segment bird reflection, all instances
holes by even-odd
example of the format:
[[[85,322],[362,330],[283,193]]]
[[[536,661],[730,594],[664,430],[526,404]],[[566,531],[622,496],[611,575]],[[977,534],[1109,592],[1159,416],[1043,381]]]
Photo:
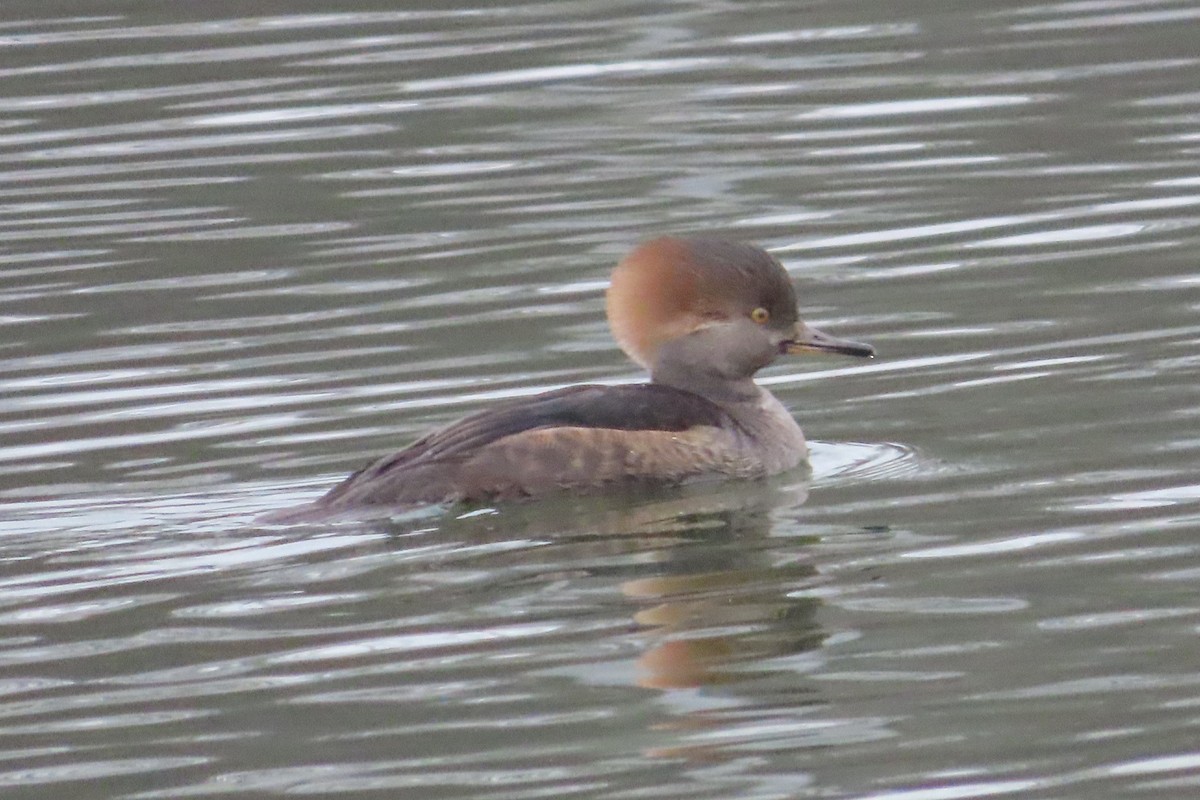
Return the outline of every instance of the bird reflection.
[[[791,534],[786,558],[781,557],[775,527],[788,523],[784,515],[802,505],[807,496],[807,474],[790,481],[710,484],[665,491],[630,494],[617,506],[611,498],[564,498],[561,504],[513,505],[498,512],[482,508],[438,525],[437,536],[492,541],[497,537],[544,540],[569,548],[569,555],[539,574],[542,579],[618,576],[616,587],[632,607],[630,620],[647,644],[637,663],[636,685],[658,689],[695,688],[746,680],[761,662],[818,648],[826,637],[814,617],[820,601],[799,593],[821,580],[816,568],[802,558],[803,546],[815,539]],[[509,554],[491,553],[488,565],[530,566],[528,549]]]

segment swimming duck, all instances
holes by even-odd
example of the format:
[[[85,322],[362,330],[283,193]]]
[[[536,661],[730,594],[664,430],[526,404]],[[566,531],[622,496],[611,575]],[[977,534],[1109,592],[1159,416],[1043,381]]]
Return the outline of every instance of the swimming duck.
[[[796,297],[787,272],[773,256],[753,245],[716,238],[662,237],[639,245],[615,267],[605,308],[611,330],[622,351],[650,373],[650,382],[634,385],[577,385],[517,400],[468,416],[358,470],[307,508],[328,513],[371,505],[396,506],[463,501],[489,501],[535,496],[558,490],[591,490],[625,484],[675,484],[705,478],[749,479],[773,475],[799,465],[809,454],[801,428],[776,398],[754,382],[753,375],[781,355],[820,352],[871,358],[873,347],[827,335],[798,319]]]

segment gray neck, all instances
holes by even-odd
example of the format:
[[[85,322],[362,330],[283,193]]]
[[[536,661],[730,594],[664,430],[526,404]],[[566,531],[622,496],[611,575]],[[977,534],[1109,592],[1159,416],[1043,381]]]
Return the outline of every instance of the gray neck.
[[[758,402],[763,390],[751,378],[730,379],[714,373],[697,371],[695,367],[680,368],[674,364],[669,362],[656,365],[651,374],[651,382],[690,392],[724,406]]]
[[[752,377],[757,370],[771,362],[778,353],[778,346],[772,343],[753,322],[745,321],[716,324],[696,331],[688,335],[664,342],[655,353],[651,373],[654,382],[691,392],[723,405],[758,401],[762,394]]]

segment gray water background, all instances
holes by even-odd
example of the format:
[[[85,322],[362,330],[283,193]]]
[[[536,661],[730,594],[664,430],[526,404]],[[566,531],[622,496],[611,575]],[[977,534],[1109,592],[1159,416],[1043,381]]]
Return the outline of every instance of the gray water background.
[[[333,797],[504,798],[746,798],[1193,797],[1200,793],[1200,479],[1200,44],[1200,6],[1187,2],[482,3],[477,5],[97,3],[3,3],[0,25],[0,796],[27,798]],[[724,233],[768,246],[793,274],[809,321],[879,348],[878,360],[788,359],[763,374],[814,441],[813,469],[768,482],[414,515],[376,524],[263,527],[256,516],[315,497],[366,459],[488,403],[580,381],[638,380],[604,326],[602,294],[611,265],[640,239],[662,233]]]

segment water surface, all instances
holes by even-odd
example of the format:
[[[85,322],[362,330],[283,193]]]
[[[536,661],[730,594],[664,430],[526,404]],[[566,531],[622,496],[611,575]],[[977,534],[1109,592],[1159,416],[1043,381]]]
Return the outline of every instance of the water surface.
[[[755,798],[1192,797],[1200,783],[1197,422],[1200,327],[1200,100],[1195,8],[1185,2],[1025,3],[543,3],[426,9],[368,2],[317,10],[102,3],[81,9],[17,2],[0,8],[0,683],[0,789],[6,797],[106,797]],[[879,347],[878,360],[789,359],[762,376],[815,440],[812,468],[766,482],[408,514],[378,522],[266,527],[256,517],[315,497],[366,459],[486,404],[575,382],[638,380],[604,328],[602,293],[611,264],[638,240],[661,233],[722,233],[768,246],[793,274],[810,322]]]

